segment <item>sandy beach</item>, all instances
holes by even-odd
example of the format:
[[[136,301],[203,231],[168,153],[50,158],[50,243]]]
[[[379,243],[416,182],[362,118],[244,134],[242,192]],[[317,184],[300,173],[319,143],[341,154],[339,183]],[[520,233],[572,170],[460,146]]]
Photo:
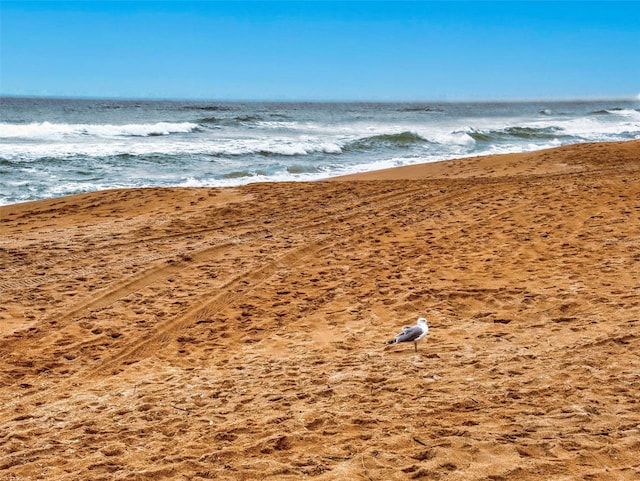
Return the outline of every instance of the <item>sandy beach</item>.
[[[528,153],[464,159],[399,168],[310,183],[272,183],[222,189],[205,188],[113,190],[0,207],[0,478],[8,480],[312,479],[323,480],[640,480],[640,140],[621,143],[581,144]],[[413,344],[385,345],[403,325],[413,324],[420,315],[429,319],[430,331],[414,353]]]

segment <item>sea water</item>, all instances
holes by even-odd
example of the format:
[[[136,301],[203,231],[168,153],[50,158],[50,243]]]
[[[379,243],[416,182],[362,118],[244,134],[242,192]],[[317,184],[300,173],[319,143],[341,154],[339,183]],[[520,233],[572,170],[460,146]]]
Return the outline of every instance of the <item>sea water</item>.
[[[467,156],[528,151],[582,142],[640,139],[640,100],[622,100],[567,102],[439,103],[278,103],[192,101],[153,101],[26,98],[0,97],[0,205],[111,188],[159,186],[233,186],[253,182],[318,180],[338,175]]]

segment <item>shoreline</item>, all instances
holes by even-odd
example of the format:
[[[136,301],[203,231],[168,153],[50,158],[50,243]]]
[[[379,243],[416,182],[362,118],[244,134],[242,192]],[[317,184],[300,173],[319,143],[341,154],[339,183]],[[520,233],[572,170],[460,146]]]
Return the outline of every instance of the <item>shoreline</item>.
[[[568,162],[560,157],[565,154],[572,156],[595,149],[601,149],[608,145],[619,146],[623,151],[636,150],[640,140],[610,142],[590,142],[573,144],[525,152],[472,156],[427,163],[401,166],[349,175],[334,177],[328,180],[393,180],[410,179],[419,180],[443,178],[493,177],[527,175],[571,173],[583,169],[582,163]],[[554,164],[552,159],[558,159]]]
[[[478,176],[497,177],[504,175],[522,175],[526,173],[553,173],[562,174],[581,167],[560,163],[554,166],[546,165],[540,162],[539,157],[548,152],[571,150],[575,147],[582,146],[595,146],[613,144],[632,145],[640,140],[628,140],[624,141],[586,142],[524,152],[471,156],[379,169],[351,174],[344,174],[313,180],[287,181],[259,181],[231,186],[207,187],[160,186],[111,188],[62,196],[39,199],[0,205],[0,215],[3,208],[37,202],[44,202],[71,197],[98,194],[102,192],[153,189],[235,189],[253,185],[272,184],[287,184],[341,181],[421,179],[420,180],[457,177],[461,178]],[[501,174],[496,169],[501,167],[506,170]],[[527,166],[526,162],[532,162],[532,166]]]
[[[66,480],[152,478],[235,479],[260,477],[275,480],[312,479],[499,479],[636,480],[639,475],[640,420],[636,387],[640,381],[640,140],[572,145],[541,151],[420,164],[312,182],[258,183],[226,188],[160,188],[116,189],[0,206],[0,358],[0,471],[4,476]],[[424,316],[431,330],[415,352],[412,344],[385,345],[400,329]]]

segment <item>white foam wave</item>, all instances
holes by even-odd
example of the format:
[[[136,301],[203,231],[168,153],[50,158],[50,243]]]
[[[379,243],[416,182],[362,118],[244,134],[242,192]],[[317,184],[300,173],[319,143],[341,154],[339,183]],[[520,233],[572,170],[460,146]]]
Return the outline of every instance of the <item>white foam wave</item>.
[[[315,172],[292,172],[284,168],[268,172],[260,171],[250,172],[246,172],[246,175],[223,178],[204,178],[188,177],[176,185],[183,187],[230,187],[262,182],[286,182],[315,181],[324,180],[332,177],[376,170],[403,165],[414,162],[408,162],[398,159],[390,159],[388,160],[352,165],[327,165],[323,167],[319,167]]]
[[[443,145],[453,145],[463,147],[468,147],[470,148],[474,146],[476,141],[468,134],[474,130],[470,127],[469,127],[451,132],[425,132],[420,134],[420,136],[428,140],[428,141]]]
[[[504,122],[485,123],[480,131],[497,131],[506,132],[511,129],[528,129],[553,131],[560,137],[573,137],[575,142],[584,141],[601,141],[622,140],[626,138],[640,138],[640,112],[631,109],[612,110],[610,115],[594,117],[556,118],[544,118],[537,120],[517,122],[510,121]],[[475,131],[471,126],[464,130],[469,133]],[[519,144],[521,149],[526,149],[526,144]]]
[[[549,127],[557,127],[561,133],[569,135],[586,140],[593,141],[614,139],[619,136],[628,135],[640,135],[640,118],[636,121],[616,121],[618,120],[609,121],[592,118],[576,118],[557,122],[542,126]]]
[[[116,125],[110,124],[59,124],[47,122],[38,123],[22,124],[0,123],[0,138],[10,139],[55,140],[70,137],[82,137],[91,136],[103,138],[122,137],[136,137],[163,136],[175,133],[188,133],[198,129],[198,124],[187,122],[176,123],[166,122]]]
[[[304,124],[299,122],[291,121],[257,121],[255,124],[256,126],[267,129],[290,129],[292,130],[305,128],[307,129],[311,129],[315,128],[315,124],[309,123]]]
[[[67,139],[47,142],[29,143],[22,142],[18,139],[12,141],[8,139],[0,143],[0,157],[12,161],[29,162],[44,158],[69,158],[79,156],[90,157],[166,155],[171,156],[194,155],[208,155],[218,157],[252,155],[276,155],[289,156],[308,155],[314,153],[338,154],[343,151],[340,143],[324,139],[304,138],[300,139],[282,138],[221,138],[213,139],[207,138],[193,139],[165,137],[148,141],[136,140],[132,138],[111,139],[107,141],[93,138],[87,139]]]
[[[608,113],[611,114],[640,121],[640,113],[638,110],[630,109],[618,109],[614,110],[607,110]]]
[[[477,142],[471,135],[481,127],[483,131],[505,131],[512,128],[550,129],[566,142],[568,137],[573,137],[575,141],[601,141],[640,137],[640,112],[633,109],[611,110],[613,115],[571,118],[547,117],[524,121],[509,119],[482,119],[471,122],[469,118],[458,122],[443,122],[428,127],[411,123],[374,123],[358,122],[338,125],[316,124],[305,131],[300,130],[301,123],[296,124],[298,130],[266,133],[262,131],[217,131],[201,130],[195,135],[169,135],[173,133],[188,133],[198,129],[198,124],[187,122],[167,122],[113,125],[36,123],[26,124],[0,123],[0,157],[12,161],[28,162],[43,158],[54,158],[164,155],[171,156],[207,155],[220,158],[257,155],[294,157],[315,154],[343,154],[349,143],[379,135],[393,135],[412,132],[427,142],[412,145],[412,150],[426,153],[437,152],[441,155],[463,155],[477,152]],[[522,140],[513,150],[528,148]],[[504,140],[494,147],[504,149]],[[284,128],[285,122],[273,122]]]

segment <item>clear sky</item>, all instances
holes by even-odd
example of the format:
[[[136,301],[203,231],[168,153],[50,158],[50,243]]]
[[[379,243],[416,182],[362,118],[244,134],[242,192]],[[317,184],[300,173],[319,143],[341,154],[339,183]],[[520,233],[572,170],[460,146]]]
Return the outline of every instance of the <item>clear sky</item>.
[[[640,93],[640,2],[337,2],[236,2],[188,1],[173,2],[9,1],[0,1],[0,93],[12,95],[252,100],[463,100],[638,97]]]

